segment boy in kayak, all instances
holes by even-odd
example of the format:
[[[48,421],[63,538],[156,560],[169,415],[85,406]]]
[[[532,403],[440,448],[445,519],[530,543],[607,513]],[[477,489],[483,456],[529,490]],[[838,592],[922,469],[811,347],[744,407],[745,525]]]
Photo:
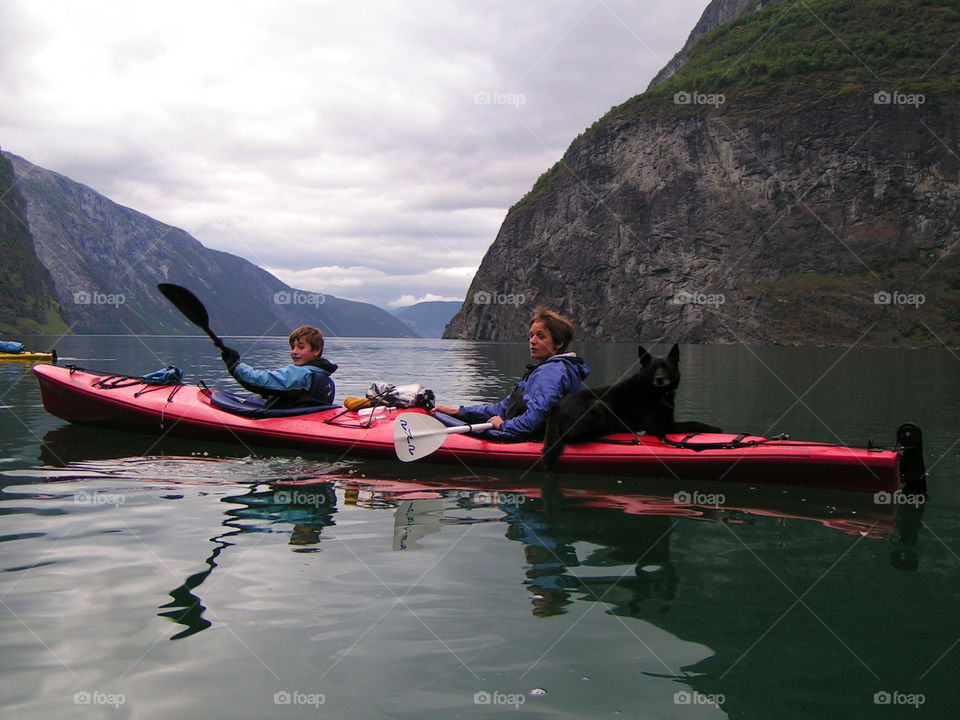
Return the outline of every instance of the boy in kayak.
[[[256,370],[249,365],[241,362],[239,352],[224,345],[221,356],[229,372],[245,389],[265,397],[268,407],[287,408],[330,405],[334,402],[335,386],[330,376],[338,367],[322,357],[324,340],[321,330],[310,326],[300,326],[289,335],[290,354],[293,364],[271,371]]]
[[[542,439],[547,415],[554,403],[566,395],[581,389],[581,382],[590,372],[586,363],[568,348],[574,337],[574,327],[568,319],[546,308],[537,307],[531,319],[529,331],[529,347],[532,363],[528,364],[526,372],[509,396],[497,403],[455,407],[439,405],[433,411],[473,424],[490,422],[495,427],[485,435],[510,440]]]

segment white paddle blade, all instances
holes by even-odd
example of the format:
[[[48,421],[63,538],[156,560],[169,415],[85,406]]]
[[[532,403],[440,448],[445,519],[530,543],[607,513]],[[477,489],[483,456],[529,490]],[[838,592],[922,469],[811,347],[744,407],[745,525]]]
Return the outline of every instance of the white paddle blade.
[[[398,416],[394,422],[393,432],[395,449],[398,459],[404,462],[411,462],[431,454],[441,446],[446,436],[446,426],[429,416],[416,413],[403,413]]]
[[[447,435],[474,431],[479,432],[493,427],[489,423],[448,427],[431,416],[418,413],[402,413],[395,419],[393,429],[395,449],[398,459],[404,462],[415,461],[431,454],[441,447]]]

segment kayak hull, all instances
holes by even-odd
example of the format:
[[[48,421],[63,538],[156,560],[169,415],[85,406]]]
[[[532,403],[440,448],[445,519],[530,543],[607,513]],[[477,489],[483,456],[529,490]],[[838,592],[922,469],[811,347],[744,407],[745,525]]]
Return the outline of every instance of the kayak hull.
[[[393,437],[394,415],[371,421],[363,420],[355,413],[337,409],[290,417],[257,419],[235,415],[211,406],[209,391],[195,386],[149,386],[135,382],[120,388],[97,385],[105,376],[69,368],[41,365],[32,368],[39,381],[45,410],[64,420],[162,436],[166,435],[331,454],[343,457],[396,458]],[[592,442],[567,444],[555,469],[557,473],[569,473],[807,486],[872,492],[896,490],[900,484],[897,451],[853,448],[828,444],[725,435],[697,435],[698,447],[677,447],[652,437],[623,434]],[[448,436],[441,447],[422,461],[457,463],[467,467],[500,467],[541,472],[538,465],[542,444],[535,442],[501,443],[463,434]],[[667,437],[675,444],[685,439],[680,435]]]

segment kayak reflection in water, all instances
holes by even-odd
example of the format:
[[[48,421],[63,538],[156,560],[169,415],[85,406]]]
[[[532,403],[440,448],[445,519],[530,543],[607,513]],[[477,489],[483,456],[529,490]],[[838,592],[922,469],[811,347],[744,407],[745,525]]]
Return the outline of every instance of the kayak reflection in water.
[[[289,335],[290,354],[293,364],[271,371],[256,370],[246,363],[240,362],[240,355],[234,348],[223,346],[221,356],[229,372],[244,388],[265,398],[270,408],[286,408],[324,406],[333,404],[336,386],[330,376],[339,367],[322,357],[324,339],[321,330],[310,326],[300,326]]]
[[[555,403],[568,394],[581,389],[581,383],[590,372],[585,362],[568,348],[574,337],[574,327],[568,319],[543,307],[537,307],[531,319],[529,331],[529,346],[531,361],[522,378],[508,396],[497,403],[455,407],[438,405],[434,410],[440,420],[452,424],[491,423],[495,429],[486,431],[485,436],[506,440],[542,439],[548,411]]]

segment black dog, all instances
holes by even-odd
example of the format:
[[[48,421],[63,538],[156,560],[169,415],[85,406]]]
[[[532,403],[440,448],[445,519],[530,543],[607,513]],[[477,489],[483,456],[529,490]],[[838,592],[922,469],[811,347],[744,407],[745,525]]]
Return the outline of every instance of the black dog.
[[[679,422],[674,419],[674,398],[680,379],[678,345],[674,344],[666,356],[652,357],[642,346],[638,347],[641,370],[617,384],[580,390],[565,397],[555,404],[548,415],[541,461],[546,469],[552,469],[561,453],[566,442],[576,442],[616,433],[645,431],[662,439],[667,433],[696,432],[721,432],[720,428],[695,421]]]

